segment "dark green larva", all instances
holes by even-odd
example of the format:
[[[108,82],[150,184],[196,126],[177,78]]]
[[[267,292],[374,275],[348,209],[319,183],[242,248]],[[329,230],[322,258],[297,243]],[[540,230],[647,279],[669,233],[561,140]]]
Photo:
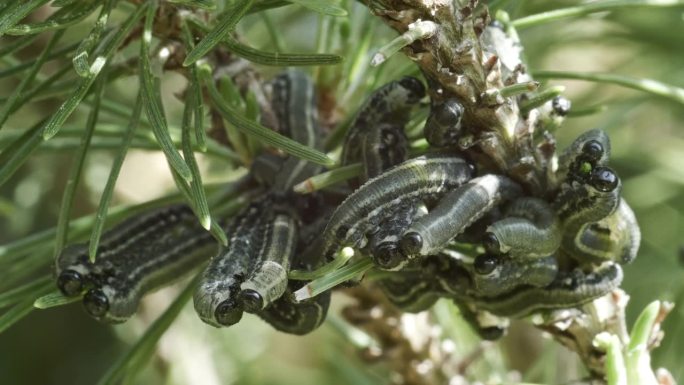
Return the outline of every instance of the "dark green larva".
[[[87,245],[79,245],[68,247],[57,259],[57,285],[66,296],[75,296],[87,290],[82,301],[88,314],[99,320],[110,323],[123,323],[134,314],[143,295],[155,289],[173,282],[191,272],[208,259],[217,248],[216,244],[211,235],[201,227],[196,218],[188,206],[178,205],[157,210],[132,218],[118,225],[104,234],[98,249],[96,262],[92,263],[88,260]]]
[[[619,205],[616,211],[603,219],[587,226],[576,234],[574,244],[575,246],[572,251],[575,258],[591,262],[598,263],[608,260],[624,264],[632,262],[636,257],[640,244],[641,236],[638,224],[633,212],[624,199],[620,199]]]
[[[616,211],[620,202],[621,183],[616,174],[610,169],[606,167],[598,167],[593,170],[589,183],[579,183],[575,182],[571,185],[565,185],[554,202],[556,210],[561,221],[563,236],[561,244],[561,249],[580,262],[591,262],[592,258],[585,258],[586,252],[582,250],[585,246],[577,242],[580,236],[596,222],[600,221]]]
[[[553,283],[543,288],[522,288],[498,297],[485,299],[475,299],[473,303],[479,308],[500,316],[519,318],[539,311],[548,310],[571,308],[580,306],[606,294],[619,287],[623,277],[621,266],[612,263],[608,263],[599,267],[590,273],[586,273],[576,270],[569,273],[562,273],[557,276]]]
[[[529,197],[523,197],[512,202],[505,211],[506,218],[500,220],[493,223],[487,228],[483,241],[485,247],[489,253],[500,254],[505,254],[513,258],[541,258],[555,253],[561,242],[561,233],[559,220],[551,206],[541,199]]]
[[[373,151],[372,147],[384,145],[380,128],[382,126],[394,133],[399,141],[402,140],[404,126],[409,120],[412,107],[420,101],[425,95],[425,88],[419,80],[411,77],[405,77],[397,81],[390,82],[372,93],[360,108],[345,137],[341,159],[342,164],[346,165],[361,161],[364,156],[375,154],[382,156],[381,152],[394,151],[393,148],[385,145],[383,151]],[[371,133],[371,137],[368,141],[369,131],[376,131]],[[374,175],[367,175],[368,179]]]
[[[315,149],[320,149],[321,143],[315,92],[313,81],[304,73],[296,70],[289,70],[273,79],[273,97],[272,104],[277,116],[281,131],[288,135],[294,140]],[[273,188],[280,191],[289,191],[296,184],[316,173],[321,167],[307,161],[290,156],[283,165],[283,170],[276,175]]]
[[[348,197],[337,207],[323,233],[323,258],[330,258],[337,249],[343,245],[361,247],[367,232],[377,227],[381,222],[394,214],[395,210],[405,202],[420,199],[438,199],[449,191],[461,185],[471,178],[472,168],[465,160],[447,154],[434,154],[408,160],[396,166],[379,176],[368,181]]]
[[[551,283],[558,273],[558,265],[554,255],[530,260],[510,258],[506,256],[493,256],[484,254],[475,258],[471,273],[473,284],[473,290],[478,296],[487,297],[495,297],[524,286],[533,287],[544,287]]]
[[[515,197],[521,193],[520,187],[507,177],[491,174],[473,179],[464,185],[445,195],[433,209],[426,215],[414,221],[401,237],[401,248],[405,255],[412,256],[424,256],[437,253],[466,228],[494,206],[504,201]]]
[[[228,228],[229,246],[213,258],[202,274],[193,298],[195,310],[202,321],[217,327],[234,325],[242,318],[243,308],[238,298],[240,286],[253,269],[258,250],[255,246],[260,244],[264,235],[265,227],[262,223],[269,218],[262,218],[262,202],[258,202],[244,208],[232,221]]]
[[[574,181],[584,182],[593,168],[600,166],[606,166],[610,157],[611,148],[609,136],[603,130],[597,129],[593,129],[582,134],[559,156],[557,173],[560,177],[560,181],[566,181],[570,183]]]

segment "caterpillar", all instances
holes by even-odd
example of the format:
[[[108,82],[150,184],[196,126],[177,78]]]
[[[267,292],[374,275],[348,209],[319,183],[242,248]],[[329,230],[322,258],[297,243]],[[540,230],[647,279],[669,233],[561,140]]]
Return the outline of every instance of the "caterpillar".
[[[401,237],[400,245],[403,253],[408,256],[424,256],[433,254],[444,248],[448,242],[454,238],[477,219],[494,206],[503,201],[513,198],[521,193],[520,187],[507,177],[491,174],[476,178],[444,196],[437,205],[426,215],[414,221]]]
[[[172,282],[198,267],[209,258],[217,246],[211,235],[201,227],[190,208],[184,204],[160,209],[140,215],[123,222],[104,234],[97,251],[97,259],[92,264],[88,259],[87,246],[83,244],[67,247],[57,258],[57,286],[67,296],[75,296],[87,290],[83,298],[83,304],[87,312],[96,319],[110,323],[121,323],[130,318],[136,311],[141,297],[148,292]]]
[[[483,238],[483,245],[489,254],[505,254],[513,258],[536,258],[543,257],[553,254],[560,246],[562,235],[558,218],[550,205],[541,199],[529,197],[523,197],[512,202],[505,211],[506,218],[494,222],[487,228]]]

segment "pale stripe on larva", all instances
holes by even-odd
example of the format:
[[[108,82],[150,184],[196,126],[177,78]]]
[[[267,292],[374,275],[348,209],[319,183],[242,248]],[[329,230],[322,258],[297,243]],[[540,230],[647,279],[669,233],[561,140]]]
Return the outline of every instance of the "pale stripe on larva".
[[[604,295],[619,287],[623,277],[622,270],[619,265],[609,262],[586,274],[579,271],[560,274],[551,285],[541,288],[523,288],[501,296],[489,299],[476,299],[472,302],[479,308],[500,316],[519,318],[539,311],[577,307]]]
[[[284,294],[288,283],[287,276],[290,269],[290,260],[293,254],[298,234],[296,221],[289,214],[277,214],[271,223],[267,223],[269,230],[263,242],[263,247],[256,259],[256,266],[249,276],[240,286],[239,298],[245,310],[251,313],[258,312]]]
[[[408,256],[424,256],[436,253],[477,219],[494,206],[505,200],[513,198],[522,192],[520,187],[507,177],[490,174],[472,180],[441,198],[438,204],[427,214],[414,221],[402,236],[401,247],[404,254]]]
[[[305,73],[295,70],[289,70],[275,78],[273,85],[273,103],[281,130],[294,140],[315,149],[319,149],[321,143],[314,86],[311,80]],[[316,173],[321,168],[307,161],[290,156],[285,162],[281,171],[275,178],[274,188],[279,191],[290,191],[293,186]]]
[[[555,255],[529,260],[525,259],[514,259],[503,256],[482,255],[475,258],[471,273],[473,284],[473,292],[480,296],[489,297],[498,296],[524,286],[537,287],[544,287],[551,283],[558,273],[558,264]]]

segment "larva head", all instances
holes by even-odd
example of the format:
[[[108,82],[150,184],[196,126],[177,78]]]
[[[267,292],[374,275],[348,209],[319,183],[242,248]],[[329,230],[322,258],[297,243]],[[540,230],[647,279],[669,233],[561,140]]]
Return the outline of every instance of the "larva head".
[[[229,326],[233,325],[237,323],[241,320],[243,313],[243,309],[238,302],[234,299],[227,299],[218,304],[214,312],[214,316],[217,322],[221,325],[225,326]]]
[[[475,258],[473,266],[476,273],[482,275],[487,275],[493,272],[499,264],[498,257],[490,254],[482,254]]]
[[[408,259],[403,255],[397,243],[395,242],[383,242],[377,246],[373,252],[372,257],[375,264],[380,268],[386,270],[397,270],[403,266]]]
[[[85,295],[83,299],[83,304],[87,312],[93,317],[99,320],[104,319],[109,311],[110,307],[109,299],[102,290],[98,288],[95,288],[88,291]]]
[[[558,96],[552,100],[552,108],[554,112],[559,116],[566,116],[570,112],[571,106],[571,101],[561,96]]]
[[[255,290],[251,289],[245,289],[240,292],[238,296],[238,300],[246,312],[251,313],[255,313],[263,309],[264,305],[264,300],[260,293]]]
[[[488,254],[499,254],[501,251],[501,247],[498,237],[493,233],[488,231],[483,235],[482,240],[482,244]]]
[[[399,80],[399,84],[407,91],[407,103],[412,104],[416,103],[425,96],[426,92],[425,87],[422,82],[417,79],[413,77],[406,76]]]
[[[65,296],[69,297],[73,297],[81,294],[84,288],[84,280],[82,275],[78,272],[74,270],[68,269],[60,273],[57,279],[57,284],[58,288]]]
[[[599,191],[604,193],[611,192],[617,189],[620,184],[619,178],[615,172],[611,169],[607,167],[598,167],[592,170],[589,182],[592,187]]]
[[[444,146],[456,144],[461,136],[462,128],[462,118],[464,111],[463,107],[456,99],[448,99],[440,103],[436,103],[431,106],[430,113],[425,125],[424,134],[427,141],[434,146]]]
[[[403,254],[407,256],[414,256],[419,254],[421,249],[423,245],[423,238],[419,233],[414,231],[410,231],[403,235],[400,241],[400,247]]]

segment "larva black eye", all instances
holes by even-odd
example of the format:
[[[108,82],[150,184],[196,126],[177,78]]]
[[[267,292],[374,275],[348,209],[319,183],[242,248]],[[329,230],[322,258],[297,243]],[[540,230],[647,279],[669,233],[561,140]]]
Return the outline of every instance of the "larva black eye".
[[[496,256],[489,254],[484,254],[476,257],[474,261],[474,266],[475,272],[481,275],[486,275],[492,273],[498,265],[498,259]]]
[[[254,313],[260,311],[264,307],[263,302],[263,297],[255,290],[249,289],[245,289],[240,292],[238,299],[245,310],[250,313]]]
[[[402,236],[400,243],[400,247],[404,254],[408,256],[417,255],[422,247],[423,243],[422,237],[419,233],[415,232],[408,232]]]
[[[448,99],[438,106],[434,108],[433,118],[441,125],[446,126],[448,125],[452,127],[457,130],[461,120],[464,110],[463,106],[459,102],[454,99]]]
[[[560,116],[565,116],[569,113],[571,108],[571,101],[561,96],[558,96],[552,100],[552,110]]]
[[[590,179],[590,183],[593,187],[602,192],[610,192],[614,190],[618,185],[619,179],[616,173],[611,169],[607,167],[597,167],[592,171]]]
[[[411,77],[406,77],[402,78],[399,82],[401,86],[405,88],[411,92],[409,101],[414,103],[416,102],[425,96],[425,88],[423,84],[418,79]]]
[[[479,330],[478,329],[478,333],[482,339],[491,341],[500,339],[504,335],[507,329],[496,326],[486,327]]]
[[[229,326],[233,325],[237,323],[241,320],[243,314],[243,310],[237,305],[235,301],[230,299],[222,302],[218,305],[215,311],[215,315],[216,321],[220,324],[225,326]]]
[[[109,309],[109,303],[108,299],[104,293],[99,289],[90,289],[86,294],[83,299],[83,304],[87,312],[92,316],[96,318],[102,317],[106,314]]]
[[[392,269],[397,267],[404,259],[400,251],[396,246],[396,244],[390,243],[386,243],[379,245],[373,255],[374,261],[380,268],[387,269]]]
[[[588,140],[583,146],[582,151],[583,155],[587,157],[590,160],[594,162],[600,160],[604,153],[604,149],[602,144],[596,140]]]
[[[83,278],[80,273],[73,270],[64,270],[59,276],[57,280],[57,285],[59,289],[65,296],[69,297],[73,297],[78,295],[82,292],[83,288]]]
[[[500,250],[500,243],[498,239],[495,234],[490,232],[486,232],[483,236],[482,243],[487,253],[492,254],[499,254]]]

